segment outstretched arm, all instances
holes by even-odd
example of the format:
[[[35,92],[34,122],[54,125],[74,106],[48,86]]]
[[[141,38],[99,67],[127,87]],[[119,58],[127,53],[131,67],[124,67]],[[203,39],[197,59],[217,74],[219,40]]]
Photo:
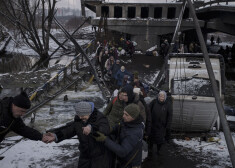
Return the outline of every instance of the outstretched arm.
[[[11,128],[12,130],[13,131],[18,134],[24,137],[28,138],[32,140],[42,140],[43,136],[40,132],[34,129],[29,127],[24,124],[21,118],[17,119]]]

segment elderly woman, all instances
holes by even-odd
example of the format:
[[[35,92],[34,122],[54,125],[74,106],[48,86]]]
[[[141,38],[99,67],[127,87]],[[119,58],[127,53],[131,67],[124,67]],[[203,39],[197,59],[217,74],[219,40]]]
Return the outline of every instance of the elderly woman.
[[[72,121],[66,125],[56,129],[52,132],[47,133],[48,138],[48,142],[54,142],[58,143],[66,139],[69,139],[76,135],[79,141],[79,147],[78,147],[80,154],[78,164],[78,168],[110,168],[110,152],[105,148],[104,144],[95,141],[93,137],[97,131],[104,133],[105,135],[109,134],[109,124],[107,118],[100,112],[95,108],[93,102],[79,102],[74,105],[76,113],[73,123]]]
[[[160,154],[159,152],[161,148],[162,144],[169,140],[170,132],[170,128],[172,120],[172,107],[171,102],[172,101],[168,100],[167,95],[165,91],[160,91],[156,99],[155,99],[151,102],[149,106],[151,113],[152,120],[151,127],[149,150],[149,156],[150,156],[155,153]]]

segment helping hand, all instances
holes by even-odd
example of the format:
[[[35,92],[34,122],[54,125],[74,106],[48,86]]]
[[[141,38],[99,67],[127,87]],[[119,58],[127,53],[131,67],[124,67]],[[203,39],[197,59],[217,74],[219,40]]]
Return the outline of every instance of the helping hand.
[[[96,132],[97,134],[97,136],[93,136],[96,141],[100,142],[104,142],[107,137],[102,133],[98,131]]]
[[[49,132],[45,134],[43,134],[42,142],[43,141],[45,143],[49,143],[54,142],[56,138],[55,137],[53,133]]]

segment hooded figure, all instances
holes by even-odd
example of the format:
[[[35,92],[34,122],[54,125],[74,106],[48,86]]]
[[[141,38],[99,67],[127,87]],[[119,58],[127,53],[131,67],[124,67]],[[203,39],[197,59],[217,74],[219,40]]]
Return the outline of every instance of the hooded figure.
[[[133,91],[133,87],[131,85],[127,85],[121,89],[121,92],[126,93],[126,94],[124,94],[124,96],[123,100],[128,104],[132,102],[133,102],[133,101],[135,97],[135,95]],[[125,99],[125,95],[127,96],[126,98],[128,99]]]
[[[170,102],[167,98],[167,95],[165,91],[160,91],[156,99],[155,99],[150,103],[149,108],[151,112],[151,117],[152,121],[151,126],[150,140],[149,151],[149,155],[151,155],[152,149],[153,147],[154,149],[153,153],[154,152],[156,152],[159,154],[160,149],[162,145],[163,144],[167,141],[169,141],[170,135],[170,130],[172,119],[172,109],[171,100]]]

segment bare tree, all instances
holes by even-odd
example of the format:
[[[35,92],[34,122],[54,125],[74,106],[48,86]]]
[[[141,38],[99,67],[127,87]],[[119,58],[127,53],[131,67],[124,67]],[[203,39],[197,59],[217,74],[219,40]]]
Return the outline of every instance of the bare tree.
[[[49,56],[48,52],[49,50],[49,45],[50,33],[52,26],[53,17],[55,13],[55,8],[56,0],[0,0],[0,4],[4,4],[0,6],[0,14],[6,18],[18,29],[26,44],[32,48],[40,57],[40,59],[37,65],[41,64],[45,67],[47,67],[49,62]]]

